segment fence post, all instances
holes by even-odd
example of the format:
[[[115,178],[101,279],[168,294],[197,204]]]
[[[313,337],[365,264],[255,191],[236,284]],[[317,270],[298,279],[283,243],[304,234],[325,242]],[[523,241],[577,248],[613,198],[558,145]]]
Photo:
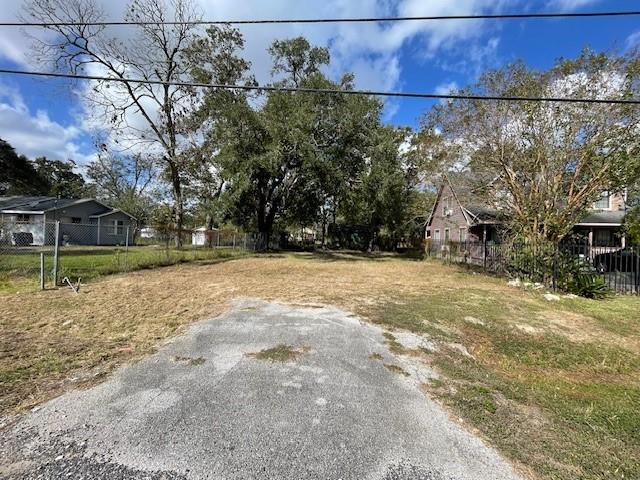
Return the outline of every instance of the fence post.
[[[632,248],[632,260],[633,258],[633,253],[635,249],[636,264],[635,273],[635,285],[636,289],[635,293],[640,295],[640,247],[634,247],[636,248]]]
[[[125,249],[125,259],[124,263],[125,271],[128,271],[128,258],[129,242],[129,238],[130,228],[128,225],[126,229]]]
[[[234,232],[233,239],[233,248],[235,251],[236,245],[236,235]]]
[[[552,271],[552,283],[553,291],[556,292],[557,290],[557,278],[558,256],[558,252],[559,246],[557,242],[554,242],[553,266]]]
[[[244,249],[246,252],[247,248],[247,235],[245,232],[244,237]]]
[[[487,265],[487,246],[486,231],[483,237],[483,269],[486,273]]]
[[[59,254],[60,228],[60,221],[56,221],[55,226],[54,254],[53,277],[54,287],[58,287],[59,258]]]
[[[40,289],[43,290],[45,289],[45,256],[44,252],[40,252]]]

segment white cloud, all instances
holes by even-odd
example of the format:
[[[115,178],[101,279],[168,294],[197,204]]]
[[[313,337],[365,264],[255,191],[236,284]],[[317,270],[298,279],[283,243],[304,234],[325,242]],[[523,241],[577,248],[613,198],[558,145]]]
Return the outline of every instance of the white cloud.
[[[459,90],[459,85],[454,81],[450,81],[452,82],[446,82],[439,85],[435,88],[435,93],[439,95],[444,95]]]
[[[578,9],[590,5],[601,2],[603,0],[550,0],[546,3],[548,7],[557,9],[560,11],[568,11]]]
[[[632,34],[627,37],[626,42],[626,47],[629,49],[636,47],[640,47],[640,30]]]
[[[347,70],[356,73],[356,87],[375,90],[402,90],[401,49],[408,46],[402,53],[410,57],[407,61],[434,62],[440,67],[475,77],[485,66],[495,63],[499,41],[498,37],[491,34],[498,31],[500,24],[495,22],[461,20],[456,21],[414,21],[390,23],[365,23],[247,25],[241,27],[246,43],[244,55],[252,62],[253,72],[261,83],[269,82],[271,63],[267,49],[274,39],[304,35],[314,44],[329,46],[332,56],[332,64],[328,73],[336,79]],[[448,15],[482,13],[495,13],[529,8],[530,0],[328,0],[313,3],[293,0],[195,0],[205,19],[270,19],[297,18]],[[0,59],[26,64],[29,43],[19,29],[0,29]],[[106,19],[121,20],[129,0],[96,0],[105,11]],[[557,10],[572,10],[600,0],[547,0],[547,8]],[[25,0],[14,0],[10,7],[0,10],[0,20],[15,21]],[[384,117],[389,121],[398,109],[398,102],[388,101]],[[118,35],[128,35],[132,28],[125,27],[108,30]],[[27,123],[22,131],[38,116],[28,113],[21,116]]]
[[[356,87],[379,90],[401,89],[402,70],[399,58],[401,48],[411,42],[411,54],[419,60],[432,59],[440,49],[448,49],[452,55],[462,58],[469,51],[483,47],[482,36],[489,30],[495,28],[495,24],[476,21],[411,21],[392,23],[362,23],[249,25],[241,27],[246,41],[245,56],[252,62],[253,70],[260,82],[269,81],[271,64],[267,49],[274,39],[304,35],[314,44],[329,46],[333,58],[329,74],[336,79],[347,70],[356,73]],[[205,19],[264,19],[342,17],[446,15],[498,12],[512,2],[505,0],[432,0],[328,0],[313,3],[313,9],[309,9],[309,3],[292,0],[271,0],[267,2],[260,0],[196,0]],[[3,29],[0,33],[0,56],[15,62],[25,62],[28,43],[18,29]],[[108,19],[121,19],[129,0],[113,0],[101,3]],[[0,13],[0,19],[15,20],[24,0],[13,1],[13,7]],[[464,49],[452,50],[462,42],[466,45]],[[390,105],[386,114],[392,113],[393,109]],[[521,4],[527,0],[516,0]],[[122,33],[122,29],[112,31]]]
[[[46,111],[31,112],[25,103],[24,99],[16,89],[0,84],[0,136],[12,145],[18,153],[23,154],[32,159],[39,156],[47,156],[48,158],[62,160],[72,159],[80,166],[86,164],[92,157],[83,154],[79,144],[83,131],[75,125],[65,126],[52,120]]]

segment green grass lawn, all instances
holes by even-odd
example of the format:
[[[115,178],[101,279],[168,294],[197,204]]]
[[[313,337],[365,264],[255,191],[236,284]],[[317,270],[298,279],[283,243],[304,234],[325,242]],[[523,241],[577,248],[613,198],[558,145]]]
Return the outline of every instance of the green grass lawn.
[[[84,280],[90,280],[104,275],[148,268],[172,265],[185,262],[221,259],[243,255],[245,252],[228,248],[187,248],[179,249],[154,246],[129,247],[127,252],[124,247],[66,247],[61,249],[59,259],[59,280],[68,277],[74,282],[79,276]],[[40,252],[45,252],[45,268],[46,284],[51,287],[54,258],[52,249],[35,249],[15,254],[0,254],[0,291],[7,292],[38,288],[40,271]]]
[[[441,346],[437,352],[424,353],[425,358],[440,372],[441,378],[424,386],[425,390],[453,410],[455,414],[478,429],[507,456],[529,469],[535,478],[554,479],[623,479],[640,478],[640,299],[636,297],[617,297],[606,300],[566,299],[552,306],[537,294],[518,302],[502,293],[473,288],[447,290],[431,292],[423,296],[401,298],[374,313],[376,321],[392,329],[406,329],[435,339]],[[463,353],[453,345],[463,345],[469,355]],[[390,346],[401,349],[391,335]]]
[[[289,302],[336,305],[384,327],[387,346],[393,353],[410,355],[412,360],[426,362],[439,373],[439,378],[423,385],[424,391],[451,411],[452,417],[480,434],[525,473],[525,478],[552,480],[640,479],[640,297],[612,297],[602,301],[564,297],[555,303],[544,300],[543,292],[508,287],[506,279],[490,277],[430,260],[422,261],[391,255],[364,255],[345,252],[253,255],[229,263],[215,260],[244,253],[230,250],[172,251],[137,246],[129,252],[130,269],[199,259],[206,261],[100,279],[85,286],[78,296],[66,289],[0,293],[0,410],[23,411],[72,387],[93,384],[119,365],[153,351],[157,344],[181,331],[188,323],[220,314],[235,297],[255,297]],[[84,252],[68,250],[61,259],[62,273],[88,278],[123,269],[122,249]],[[401,329],[427,337],[434,349],[405,349],[398,340]],[[401,375],[407,374],[395,361],[384,366]],[[262,352],[267,360],[292,352]],[[371,355],[372,361],[384,360],[380,353]]]

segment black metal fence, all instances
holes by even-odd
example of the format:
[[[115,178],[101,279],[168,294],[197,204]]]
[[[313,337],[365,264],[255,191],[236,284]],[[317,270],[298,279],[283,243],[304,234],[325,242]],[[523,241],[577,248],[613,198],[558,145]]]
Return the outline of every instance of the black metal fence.
[[[597,282],[609,290],[621,294],[640,294],[640,246],[614,246],[589,244],[588,242],[544,242],[538,243],[516,242],[506,243],[484,242],[449,242],[428,240],[426,248],[427,255],[444,259],[449,262],[474,265],[485,271],[543,285],[553,290],[574,291],[580,282]]]

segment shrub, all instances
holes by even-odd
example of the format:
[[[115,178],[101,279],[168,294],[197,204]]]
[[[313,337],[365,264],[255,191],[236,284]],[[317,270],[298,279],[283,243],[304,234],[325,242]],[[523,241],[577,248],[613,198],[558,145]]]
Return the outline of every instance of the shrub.
[[[581,273],[574,276],[571,280],[568,286],[568,290],[572,293],[586,298],[597,299],[602,299],[609,295],[609,290],[604,279],[597,274],[589,273]]]

